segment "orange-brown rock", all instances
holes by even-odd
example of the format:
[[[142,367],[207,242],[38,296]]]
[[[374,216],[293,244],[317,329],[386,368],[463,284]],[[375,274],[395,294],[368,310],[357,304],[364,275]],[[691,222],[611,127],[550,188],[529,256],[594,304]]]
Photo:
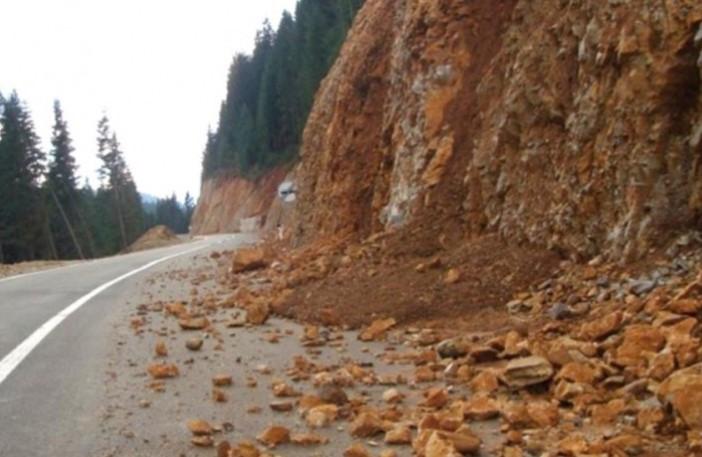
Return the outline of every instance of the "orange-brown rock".
[[[233,253],[231,271],[235,274],[263,268],[265,268],[269,263],[264,249],[259,247],[252,247],[250,248],[243,248],[237,250]]]
[[[400,425],[398,425],[387,431],[385,435],[384,442],[387,444],[396,445],[411,444],[412,440],[412,433],[409,427]]]
[[[339,412],[338,406],[333,404],[325,404],[316,406],[308,410],[305,416],[306,423],[313,428],[322,428],[327,426],[337,419]]]
[[[167,357],[168,355],[168,350],[166,344],[162,341],[158,341],[155,346],[155,352],[156,356],[161,357]]]
[[[372,437],[373,436],[385,432],[388,427],[380,416],[374,412],[361,412],[352,422],[349,430],[352,436],[360,438]]]
[[[257,438],[258,441],[264,444],[269,447],[273,448],[279,445],[284,444],[290,442],[291,435],[290,430],[285,427],[276,425],[272,425],[263,431]]]
[[[672,405],[676,412],[689,427],[695,429],[702,429],[702,370],[698,367],[691,367],[674,373],[660,385],[658,392],[659,397]]]
[[[395,326],[397,322],[394,318],[389,318],[387,319],[382,319],[373,321],[370,326],[363,330],[359,335],[359,339],[362,341],[372,341],[377,339],[384,335],[389,329]]]
[[[661,350],[664,346],[666,342],[665,336],[658,328],[647,325],[631,325],[625,329],[623,342],[616,352],[616,362],[621,365],[626,366],[634,366],[640,363],[644,358],[644,352],[650,352],[655,353]]]
[[[214,431],[211,425],[206,421],[199,419],[194,419],[196,420],[191,420],[187,422],[187,426],[191,433],[195,435],[211,435]]]
[[[310,446],[314,445],[325,444],[329,442],[329,439],[325,437],[318,434],[312,433],[301,433],[299,434],[293,434],[290,439],[291,443],[302,446]]]
[[[360,443],[356,443],[344,450],[343,457],[372,457],[372,454]]]
[[[184,317],[179,320],[180,327],[184,330],[200,330],[205,328],[209,326],[209,322],[207,318],[203,317]]]
[[[476,420],[488,420],[498,416],[500,413],[500,404],[495,400],[485,396],[474,396],[465,402],[464,407],[464,413],[466,418]]]
[[[173,378],[179,375],[178,367],[174,364],[162,363],[156,363],[149,365],[147,370],[151,377],[155,379],[162,379]]]
[[[587,323],[582,326],[580,332],[582,337],[588,340],[599,340],[619,331],[623,323],[623,314],[618,311],[617,312],[611,313],[599,319]]]
[[[524,358],[516,359],[509,362],[502,375],[502,377],[506,384],[512,387],[524,387],[545,382],[551,379],[554,374],[553,368],[549,361],[542,357],[534,356]]]

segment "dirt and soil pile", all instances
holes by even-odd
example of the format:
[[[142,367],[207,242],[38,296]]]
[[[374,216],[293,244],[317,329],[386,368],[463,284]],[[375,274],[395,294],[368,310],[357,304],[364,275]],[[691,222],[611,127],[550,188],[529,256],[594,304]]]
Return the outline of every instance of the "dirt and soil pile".
[[[135,241],[127,250],[127,252],[134,252],[151,249],[168,246],[181,242],[177,235],[167,227],[162,225],[158,225],[150,229]]]

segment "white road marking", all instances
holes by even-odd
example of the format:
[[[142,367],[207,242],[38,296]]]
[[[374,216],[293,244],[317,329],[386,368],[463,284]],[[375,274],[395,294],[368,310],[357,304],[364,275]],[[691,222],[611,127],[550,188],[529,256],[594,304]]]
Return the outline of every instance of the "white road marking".
[[[130,277],[171,259],[191,253],[206,247],[207,246],[199,246],[194,248],[158,259],[129,272],[110,281],[98,287],[74,302],[47,321],[0,361],[0,386],[5,380],[30,353],[59,325],[69,316],[88,302],[93,298],[112,286]]]

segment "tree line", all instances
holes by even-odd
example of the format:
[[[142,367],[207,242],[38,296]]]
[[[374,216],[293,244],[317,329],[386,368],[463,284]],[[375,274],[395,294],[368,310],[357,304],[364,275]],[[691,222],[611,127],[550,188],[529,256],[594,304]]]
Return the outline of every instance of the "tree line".
[[[254,176],[261,171],[293,159],[297,154],[302,134],[317,88],[336,58],[348,30],[363,0],[300,0],[297,4],[294,17],[288,12],[284,13],[276,31],[266,21],[257,34],[252,55],[236,54],[229,71],[226,97],[221,106],[217,130],[208,132],[203,159],[203,177],[207,178],[217,174],[230,173],[246,176]]]
[[[0,93],[0,264],[42,259],[82,259],[110,255],[125,249],[151,225],[171,218],[170,213],[164,212],[162,217],[145,213],[139,192],[125,160],[121,145],[106,116],[99,119],[97,131],[97,155],[100,160],[99,176],[100,186],[94,190],[87,180],[80,186],[72,139],[59,101],[54,103],[54,118],[49,153],[42,151],[30,112],[17,93],[13,91],[6,99]],[[190,223],[180,220],[172,228],[180,231]],[[170,199],[163,199],[162,205],[171,205]],[[181,208],[183,215],[187,213],[186,208]]]

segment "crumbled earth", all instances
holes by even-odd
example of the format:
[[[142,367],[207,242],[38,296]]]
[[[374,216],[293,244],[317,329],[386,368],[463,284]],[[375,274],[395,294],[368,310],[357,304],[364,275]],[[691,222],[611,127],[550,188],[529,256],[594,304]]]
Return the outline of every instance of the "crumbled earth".
[[[24,262],[13,264],[0,264],[0,278],[4,278],[24,274],[32,273],[36,272],[60,267],[74,264],[78,261],[32,261],[28,262]]]
[[[279,318],[286,311],[279,284],[289,285],[297,275],[317,273],[299,287],[318,285],[334,275],[335,269],[319,259],[329,259],[330,245],[319,244],[316,258],[311,250],[282,252],[269,243],[246,253],[218,253],[199,259],[197,267],[152,278],[150,290],[115,331],[122,336],[111,359],[113,378],[107,387],[111,401],[104,432],[130,437],[109,455],[326,456],[571,456],[690,456],[702,453],[702,356],[699,319],[702,314],[702,251],[693,236],[682,239],[665,252],[653,253],[648,261],[625,267],[595,259],[584,265],[558,261],[550,273],[510,295],[499,306],[475,304],[466,310],[487,311],[496,317],[480,327],[479,318],[449,311],[451,326],[440,307],[427,309],[422,318],[394,317],[389,306],[382,314],[362,321],[353,314],[320,309],[317,318],[295,322]],[[434,274],[437,288],[451,289],[456,283],[445,281],[446,271],[459,270],[463,279],[471,276],[470,269],[449,256],[431,255],[410,274]],[[204,328],[182,327],[183,319],[206,321]],[[365,245],[344,247],[349,251],[382,242],[374,239]],[[304,257],[309,263],[287,263]],[[352,268],[363,271],[364,262]]]
[[[126,249],[126,252],[134,252],[151,249],[169,246],[179,243],[182,241],[176,234],[167,227],[163,225],[158,225],[150,229],[140,237]]]

